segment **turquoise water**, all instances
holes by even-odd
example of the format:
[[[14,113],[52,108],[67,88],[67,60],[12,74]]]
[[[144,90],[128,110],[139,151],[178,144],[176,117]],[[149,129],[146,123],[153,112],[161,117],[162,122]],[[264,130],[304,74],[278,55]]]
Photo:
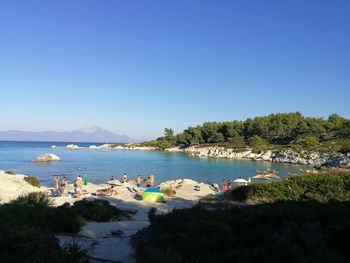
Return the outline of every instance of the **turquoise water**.
[[[57,175],[61,176],[65,175],[71,183],[77,175],[88,176],[90,182],[97,183],[102,183],[107,181],[112,176],[121,178],[124,172],[131,178],[141,175],[144,178],[154,173],[157,183],[172,179],[187,178],[208,183],[219,182],[223,179],[235,179],[241,177],[246,179],[257,174],[256,170],[276,169],[281,177],[286,177],[288,172],[300,172],[300,168],[306,169],[305,166],[244,160],[208,159],[202,159],[188,156],[182,153],[168,153],[156,151],[101,150],[97,150],[81,149],[82,150],[51,149],[50,145],[66,145],[70,143],[44,142],[0,142],[0,170],[12,170],[18,173],[37,176],[41,180],[44,185],[51,185],[53,176]],[[51,163],[33,163],[32,160],[44,153],[52,153],[58,155],[61,159],[60,161]],[[88,146],[92,143],[73,143],[82,146]]]

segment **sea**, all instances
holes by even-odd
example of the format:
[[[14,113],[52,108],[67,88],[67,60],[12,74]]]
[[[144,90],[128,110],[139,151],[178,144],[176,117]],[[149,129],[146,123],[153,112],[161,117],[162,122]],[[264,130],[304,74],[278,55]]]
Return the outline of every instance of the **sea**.
[[[125,172],[129,179],[134,178],[139,175],[146,179],[150,174],[154,174],[156,183],[159,183],[170,180],[187,178],[206,183],[219,183],[224,179],[236,179],[241,177],[247,179],[256,175],[258,170],[263,171],[269,169],[277,170],[280,177],[285,177],[290,173],[300,173],[301,169],[309,169],[310,167],[301,165],[274,163],[261,161],[241,160],[233,160],[217,158],[203,158],[191,157],[183,153],[171,153],[159,151],[113,150],[96,150],[88,149],[70,150],[63,148],[51,148],[52,145],[63,146],[70,144],[86,147],[93,145],[99,146],[103,143],[59,142],[48,142],[0,141],[0,170],[11,170],[17,173],[35,176],[40,179],[42,184],[48,186],[52,186],[54,176],[66,176],[71,184],[77,176],[88,177],[89,181],[93,183],[105,183],[112,177],[121,179]],[[47,163],[36,163],[31,161],[43,153],[52,153],[58,155],[61,159],[60,161]]]

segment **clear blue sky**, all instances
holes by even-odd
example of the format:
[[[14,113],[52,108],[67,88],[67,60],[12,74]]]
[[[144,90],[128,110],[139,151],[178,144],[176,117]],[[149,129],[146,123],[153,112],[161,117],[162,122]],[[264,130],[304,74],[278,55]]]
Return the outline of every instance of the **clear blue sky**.
[[[0,130],[15,129],[38,131],[47,130],[70,130],[94,124],[99,125],[120,134],[126,134],[134,138],[147,138],[161,136],[164,127],[172,127],[178,132],[190,125],[196,125],[206,121],[220,121],[238,119],[279,112],[299,111],[308,116],[326,117],[333,112],[350,118],[350,1],[295,0],[285,1],[254,0],[228,1],[183,0],[175,1],[88,0],[32,1],[1,0],[0,8]]]

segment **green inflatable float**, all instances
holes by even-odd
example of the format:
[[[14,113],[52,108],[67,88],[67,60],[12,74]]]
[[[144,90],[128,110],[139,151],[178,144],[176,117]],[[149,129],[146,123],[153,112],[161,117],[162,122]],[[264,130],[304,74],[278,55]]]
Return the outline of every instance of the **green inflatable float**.
[[[157,202],[162,203],[164,199],[164,193],[163,193],[157,188],[149,188],[143,192],[141,196],[143,201]]]

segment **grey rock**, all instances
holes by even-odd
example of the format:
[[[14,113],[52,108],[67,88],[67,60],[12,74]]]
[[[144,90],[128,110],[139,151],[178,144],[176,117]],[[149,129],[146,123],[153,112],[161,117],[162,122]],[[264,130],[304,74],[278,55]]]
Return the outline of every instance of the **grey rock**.
[[[35,160],[34,158],[33,162],[46,162],[59,161],[60,159],[57,155],[48,153],[45,153],[45,154],[38,156]]]

